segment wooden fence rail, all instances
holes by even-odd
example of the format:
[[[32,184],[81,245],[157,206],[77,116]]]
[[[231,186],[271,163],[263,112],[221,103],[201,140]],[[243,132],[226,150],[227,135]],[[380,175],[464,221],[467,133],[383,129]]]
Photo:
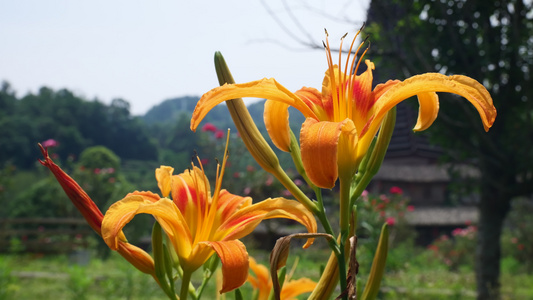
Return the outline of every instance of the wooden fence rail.
[[[0,252],[28,252],[51,253],[65,253],[70,252],[75,249],[87,247],[88,241],[88,237],[93,234],[93,230],[87,225],[85,220],[80,218],[5,218],[0,220]]]

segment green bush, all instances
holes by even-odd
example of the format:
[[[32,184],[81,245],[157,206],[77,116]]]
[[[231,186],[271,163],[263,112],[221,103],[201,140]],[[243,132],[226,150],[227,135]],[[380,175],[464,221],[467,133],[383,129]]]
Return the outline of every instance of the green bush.
[[[512,202],[512,208],[507,218],[502,236],[502,252],[504,256],[511,256],[518,262],[520,266],[519,270],[529,273],[533,273],[533,234],[532,236],[533,228],[533,203],[533,199],[517,199]]]

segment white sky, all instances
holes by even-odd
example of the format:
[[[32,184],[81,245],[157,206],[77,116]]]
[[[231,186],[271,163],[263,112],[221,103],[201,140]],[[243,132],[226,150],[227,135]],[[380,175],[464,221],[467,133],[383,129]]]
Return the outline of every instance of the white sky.
[[[327,64],[323,51],[306,49],[283,31],[259,0],[189,1],[165,0],[143,1],[121,0],[16,0],[0,0],[0,81],[5,80],[9,82],[19,97],[45,86],[55,89],[66,88],[90,100],[96,98],[108,104],[113,98],[122,98],[130,103],[133,115],[144,114],[148,109],[166,99],[188,95],[198,96],[218,85],[213,64],[213,53],[218,50],[222,52],[237,82],[245,82],[271,76],[292,91],[305,86],[320,87]],[[365,19],[368,1],[329,0],[287,0],[292,12],[315,42],[320,43],[325,38],[323,28],[327,28],[332,46],[337,44],[340,37],[348,31],[352,36]],[[264,0],[282,21],[300,37],[306,39],[305,33],[297,30],[289,14],[284,8],[282,0]],[[323,14],[337,17],[331,19]]]

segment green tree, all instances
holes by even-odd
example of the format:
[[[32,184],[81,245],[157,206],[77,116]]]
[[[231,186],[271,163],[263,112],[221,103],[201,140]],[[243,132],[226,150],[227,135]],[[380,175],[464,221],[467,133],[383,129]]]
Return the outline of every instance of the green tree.
[[[156,144],[149,134],[146,126],[139,117],[130,116],[129,103],[121,99],[114,99],[110,105],[105,105],[97,100],[89,101],[65,89],[55,91],[49,88],[43,87],[35,94],[28,94],[18,99],[8,83],[4,82],[0,90],[0,158],[0,164],[11,163],[19,167],[28,168],[35,164],[37,149],[36,143],[50,139],[54,139],[59,143],[53,152],[63,158],[72,155],[77,156],[87,147],[97,145],[104,145],[125,159],[156,160],[158,152]]]
[[[504,220],[510,208],[510,202],[519,196],[529,196],[533,191],[533,150],[533,112],[531,67],[533,63],[533,25],[532,2],[523,0],[497,1],[471,0],[463,1],[411,0],[396,1],[372,0],[368,12],[366,32],[371,34],[372,47],[371,52],[377,66],[376,78],[393,77],[398,79],[424,72],[439,72],[449,74],[465,74],[483,83],[492,95],[498,114],[495,124],[488,133],[484,132],[474,109],[468,106],[465,101],[442,95],[440,116],[428,134],[446,149],[446,154],[456,162],[467,161],[479,168],[481,175],[477,183],[480,193],[479,209],[480,213],[476,268],[478,299],[497,299],[499,295],[499,285],[501,247],[499,243]]]

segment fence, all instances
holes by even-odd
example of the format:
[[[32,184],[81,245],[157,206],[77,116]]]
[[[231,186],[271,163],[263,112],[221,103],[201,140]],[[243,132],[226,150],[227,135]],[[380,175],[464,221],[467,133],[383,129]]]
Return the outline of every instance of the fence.
[[[84,248],[88,246],[88,239],[94,232],[87,224],[85,220],[80,218],[12,218],[8,219],[0,219],[0,252],[22,252],[45,253],[67,253],[80,248]]]

